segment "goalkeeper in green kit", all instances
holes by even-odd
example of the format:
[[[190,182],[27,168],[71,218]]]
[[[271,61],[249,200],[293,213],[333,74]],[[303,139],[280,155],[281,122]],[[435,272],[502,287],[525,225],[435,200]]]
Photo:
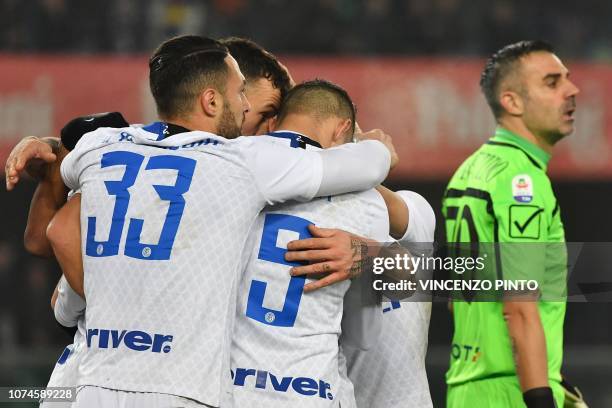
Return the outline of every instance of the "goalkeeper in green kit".
[[[488,261],[496,279],[515,279],[536,280],[541,285],[552,282],[565,291],[567,257],[561,213],[546,172],[548,162],[555,144],[574,130],[575,97],[579,91],[569,78],[569,72],[547,43],[536,41],[523,41],[503,48],[489,58],[481,77],[480,85],[498,125],[494,135],[459,167],[447,187],[443,204],[447,238],[448,243],[471,243],[471,249],[488,242],[493,249]],[[449,368],[446,379],[448,385],[447,408],[546,407],[563,407],[565,398],[561,375],[565,302],[562,296],[548,302],[543,295],[525,292],[504,297],[497,302],[478,302],[467,299],[453,302],[454,333]]]

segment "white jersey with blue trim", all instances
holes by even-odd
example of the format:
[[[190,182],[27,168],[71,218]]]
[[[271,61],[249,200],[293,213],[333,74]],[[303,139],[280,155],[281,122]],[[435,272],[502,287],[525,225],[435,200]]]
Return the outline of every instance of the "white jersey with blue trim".
[[[86,350],[86,342],[85,338],[86,334],[84,315],[78,319],[77,327],[72,344],[66,346],[60,355],[54,367],[46,388],[57,387],[75,387],[78,382],[78,373],[80,362]],[[56,402],[44,401],[40,403],[40,408],[71,408],[73,403],[69,401]]]
[[[285,261],[286,245],[291,240],[307,238],[311,236],[307,228],[310,223],[327,228],[338,228],[381,241],[389,234],[388,211],[380,194],[374,190],[316,199],[307,203],[287,203],[266,208],[260,215],[249,240],[252,250],[240,287],[231,355],[234,405],[238,407],[263,408],[308,408],[337,407],[343,384],[339,374],[339,355],[338,339],[340,335],[344,296],[351,282],[345,281],[308,293],[303,293],[303,287],[311,279],[289,276],[290,267],[299,264]],[[276,132],[272,134],[279,142],[308,150],[317,149],[307,137],[291,132]]]
[[[342,352],[346,360],[348,375],[353,385],[358,408],[398,408],[405,407],[426,408],[433,407],[429,388],[425,366],[431,308],[431,302],[425,301],[419,302],[407,300],[402,302],[385,301],[382,305],[382,329],[377,345],[365,351],[342,344]],[[410,191],[397,192],[405,201],[409,210],[409,225],[405,234],[399,241],[412,251],[427,255],[432,252],[435,226],[435,215],[429,203],[421,195]]]
[[[73,338],[73,343],[65,347],[58,359],[51,374],[47,387],[75,387],[77,383],[77,379],[79,362],[85,350],[85,302],[69,285],[64,276],[62,276],[57,287],[58,295],[54,307],[54,315],[59,324],[65,327],[72,327],[76,326],[77,329]]]
[[[293,199],[310,200],[321,184],[322,162],[316,153],[300,152],[270,142],[265,138],[241,138],[230,140],[205,132],[191,132],[180,127],[173,135],[169,125],[158,122],[143,128],[99,129],[86,135],[64,159],[61,169],[65,185],[81,192],[81,226],[87,312],[86,348],[79,365],[77,385],[89,385],[118,390],[172,394],[218,407],[231,391],[229,364],[230,337],[235,313],[237,280],[244,266],[243,253],[249,233],[265,203]]]

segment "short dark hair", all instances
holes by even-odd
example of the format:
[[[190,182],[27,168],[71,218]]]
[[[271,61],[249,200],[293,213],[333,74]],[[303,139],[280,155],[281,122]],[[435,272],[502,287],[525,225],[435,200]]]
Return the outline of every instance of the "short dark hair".
[[[185,35],[172,38],[164,42],[158,47],[149,60],[149,76],[150,88],[156,104],[158,115],[164,118],[171,118],[184,115],[190,112],[193,107],[194,98],[206,87],[212,87],[223,93],[225,92],[228,70],[225,58],[229,53],[227,48],[217,40],[193,35]]]
[[[283,99],[291,87],[290,78],[285,68],[281,66],[277,58],[271,53],[253,41],[248,39],[237,37],[227,37],[219,41],[228,48],[230,53],[236,60],[241,70],[247,81],[257,80],[263,78],[270,80],[275,88],[279,89],[281,96],[281,100]]]
[[[499,101],[499,88],[501,83],[515,70],[517,62],[523,57],[534,52],[546,52],[553,53],[553,47],[549,44],[543,41],[535,40],[537,41],[522,41],[508,45],[502,48],[489,57],[486,62],[485,67],[481,75],[480,84],[481,89],[496,119],[500,117],[503,112],[503,108]]]
[[[351,120],[351,137],[355,130],[356,108],[347,92],[341,87],[331,82],[320,79],[307,81],[297,85],[288,92],[280,108],[278,116],[278,124],[290,114],[306,114],[311,115],[322,120],[334,116]]]

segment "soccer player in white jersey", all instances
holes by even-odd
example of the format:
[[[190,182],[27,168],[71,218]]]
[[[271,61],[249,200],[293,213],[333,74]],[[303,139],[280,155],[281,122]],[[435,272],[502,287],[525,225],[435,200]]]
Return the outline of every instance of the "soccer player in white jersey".
[[[79,362],[84,350],[85,344],[85,321],[84,317],[85,307],[85,302],[70,286],[63,275],[54,292],[51,302],[55,317],[58,323],[64,327],[68,328],[77,327],[73,336],[73,343],[65,347],[58,359],[49,380],[47,387],[73,387],[76,383]],[[47,402],[43,404],[44,407],[55,408],[70,406],[70,402]]]
[[[281,97],[289,89],[290,79],[285,68],[280,65],[275,57],[251,41],[238,38],[231,38],[223,41],[237,60],[247,80],[246,94],[253,108],[247,113],[242,129],[244,134],[260,134],[268,130],[271,119],[275,116]],[[55,194],[59,199],[53,199],[48,182],[45,177],[39,184],[32,205],[25,236],[26,247],[32,252],[41,255],[49,255],[50,250],[44,232],[49,220],[62,203],[65,192],[61,191]],[[424,358],[424,352],[426,348],[429,311],[427,307],[416,315],[421,318],[423,330],[417,332],[414,326],[418,320],[408,310],[421,304],[406,303],[401,312],[383,320],[389,328],[384,332],[389,332],[395,329],[411,346],[393,352],[409,354],[409,359],[419,365]],[[411,232],[407,236],[415,237],[415,231],[419,231],[420,225],[427,226],[426,216],[432,211],[428,203],[414,192],[398,192],[404,200],[388,199],[390,191],[384,189],[380,189],[387,202],[392,219],[392,226],[400,225],[395,235],[399,237],[403,235],[407,224]],[[128,125],[119,114],[114,113],[101,116],[77,119],[71,126],[67,135],[62,132],[62,140],[65,146],[72,148],[82,133],[100,126],[122,127]],[[33,153],[32,147],[37,144],[36,138],[27,138],[15,148],[7,162],[7,186],[13,187],[19,173],[11,171],[21,161],[25,162],[33,158],[41,157],[52,163],[56,157],[47,158],[51,153],[43,150]],[[84,336],[77,332],[74,344],[68,347],[73,350],[66,359],[67,351],[63,352],[54,370],[49,386],[69,386],[74,384],[73,377],[69,370],[77,365],[70,360],[78,359],[78,339]],[[407,364],[402,364],[403,371],[409,374],[404,382],[410,382],[410,387],[402,387],[403,394],[409,393],[409,400],[415,400],[414,395],[424,395],[428,391],[424,369],[419,372],[418,368]],[[344,231],[330,230],[326,232],[328,246],[328,253],[338,265],[342,248],[346,252],[351,250],[343,247],[343,242],[338,242],[340,236],[347,236]],[[403,327],[387,323],[400,314],[405,317]],[[76,317],[80,312],[79,299],[67,303],[77,306],[71,312]],[[355,378],[369,379],[383,377],[375,373]],[[388,395],[385,381],[380,384],[381,395]],[[77,296],[73,292],[67,291],[66,295],[59,298],[61,300],[70,299],[70,295]],[[388,372],[382,364],[376,364],[377,369]],[[62,154],[55,145],[53,150],[61,158]],[[413,327],[410,331],[405,329],[407,323]],[[415,341],[419,339],[421,346],[415,346]],[[358,391],[368,388],[358,385]],[[407,218],[408,214],[412,214],[409,225]],[[415,383],[414,378],[425,379]],[[397,372],[394,376],[398,379],[401,373]],[[391,334],[389,338],[400,338]],[[422,349],[422,355],[415,354]],[[416,237],[417,241],[426,239]],[[419,385],[424,392],[418,391]],[[50,403],[53,407],[59,403]]]
[[[425,368],[429,323],[431,311],[431,302],[425,297],[420,297],[420,303],[410,299],[402,302],[384,302],[379,312],[383,317],[377,343],[370,344],[367,350],[356,346],[345,337],[341,337],[342,351],[340,356],[343,376],[347,375],[346,370],[348,366],[350,380],[348,387],[353,385],[357,408],[431,407],[432,403]],[[387,240],[397,239],[411,250],[421,253],[431,253],[435,226],[435,216],[431,205],[420,195],[411,191],[393,192],[380,185],[377,189],[385,200],[389,214],[390,228],[390,236]],[[293,241],[288,244],[289,259],[319,261],[323,253],[330,254],[342,246],[337,241],[350,239],[350,234],[340,230],[334,230],[335,238],[316,238],[300,241]],[[314,264],[298,267],[293,270],[299,274],[325,272],[327,261],[323,260]],[[342,400],[343,406],[352,406],[351,395],[353,390],[349,390]],[[305,255],[309,252],[317,253],[319,258]],[[349,296],[355,288],[351,287],[347,293]]]
[[[82,191],[81,210],[87,307],[87,350],[79,366],[79,385],[86,385],[77,396],[76,406],[91,406],[102,400],[111,405],[151,398],[147,404],[163,404],[159,395],[176,395],[217,407],[223,399],[229,360],[229,335],[234,314],[236,278],[242,267],[240,255],[248,232],[263,204],[345,192],[372,186],[386,176],[390,162],[387,147],[376,142],[318,152],[298,152],[261,138],[224,139],[211,133],[190,132],[186,129],[210,130],[229,137],[238,136],[247,102],[242,93],[244,80],[234,60],[213,41],[191,36],[177,38],[162,44],[151,60],[151,86],[161,118],[167,120],[144,128],[102,129],[84,137],[62,163],[62,175],[67,186]],[[80,242],[62,233],[65,225],[53,224],[48,235],[70,285],[80,294],[83,284],[78,261]],[[367,175],[352,175],[374,160]],[[137,391],[136,394],[105,390]]]
[[[347,342],[342,341],[342,347],[348,370],[348,375],[353,385],[358,408],[399,408],[406,407],[425,408],[432,407],[432,403],[425,366],[431,308],[431,302],[426,299],[418,302],[410,299],[406,301],[384,301],[382,307],[382,328],[378,342],[366,351],[352,346]],[[391,211],[396,211],[395,215],[390,213],[392,235],[408,248],[423,253],[431,252],[435,226],[435,215],[430,205],[422,196],[410,191],[400,191],[394,194],[387,190],[383,194]],[[409,214],[406,227],[401,222],[402,214]],[[400,227],[394,228],[393,219]],[[389,201],[395,201],[396,205],[391,205]],[[408,211],[401,206],[407,206]]]
[[[393,408],[400,406],[428,407],[432,405],[425,367],[431,302],[383,302],[382,335],[378,344],[366,351],[344,345],[350,356],[351,379],[355,384],[355,392],[359,408]],[[275,87],[271,84],[284,84],[282,72],[267,76],[273,78],[273,82],[254,75],[261,72],[261,67],[272,67],[275,63],[269,60],[263,62],[262,51],[256,44],[242,39],[231,39],[226,43],[247,77],[247,94],[253,108],[243,127],[243,134],[259,134],[269,126],[269,120],[278,108],[277,97],[283,93],[283,86]],[[389,209],[392,237],[409,244],[411,249],[417,244],[428,249],[433,241],[435,218],[431,205],[420,195],[411,191],[400,191],[394,193],[383,187],[378,187]],[[327,253],[331,254],[330,245],[339,251],[346,244],[332,241],[340,239],[327,237]],[[345,231],[334,231],[339,235],[346,235]],[[321,259],[308,259],[315,263]],[[342,401],[348,406],[348,401]]]
[[[341,380],[339,376],[338,347],[344,295],[350,284],[350,280],[304,294],[305,277],[293,277],[289,275],[290,268],[301,264],[285,261],[285,245],[289,240],[310,238],[308,227],[312,223],[320,227],[341,228],[377,241],[385,241],[389,232],[387,209],[381,195],[373,189],[368,191],[316,199],[307,203],[289,203],[268,207],[261,213],[251,236],[252,251],[240,285],[236,318],[231,354],[234,404],[239,407],[266,408],[297,407],[337,407]],[[343,89],[326,81],[317,80],[303,83],[289,91],[280,110],[277,131],[270,134],[279,144],[309,151],[343,144],[354,135],[355,111],[351,99]]]
[[[275,116],[282,95],[287,91],[291,82],[286,69],[279,64],[275,57],[251,41],[237,38],[223,40],[244,70],[247,81],[246,95],[253,101],[252,110],[247,113],[243,128],[244,133],[260,133],[268,130],[270,119]],[[50,250],[44,234],[48,221],[63,202],[65,195],[61,181],[59,190],[49,182],[48,177],[44,177],[40,182],[32,202],[25,237],[26,248],[37,255],[50,255]],[[56,364],[49,386],[73,386],[76,374],[69,371],[77,368],[78,352],[85,348],[78,345],[84,342],[83,321],[81,299],[67,286],[67,290],[63,291],[56,304],[56,316],[61,309],[63,317],[59,322],[64,325],[71,321],[73,326],[78,319],[79,330],[75,335],[74,344],[67,347]],[[116,112],[79,118],[72,121],[62,130],[62,144],[71,150],[82,134],[101,126],[120,127],[128,126],[122,116]],[[21,142],[10,155],[16,159],[7,161],[7,174],[11,174],[9,164],[38,157],[39,153],[27,157],[29,147],[37,141],[31,137]],[[46,138],[53,148],[59,159],[50,161],[49,167],[60,164],[63,155],[56,141]],[[74,306],[72,310],[63,306],[63,303]],[[60,403],[45,403],[58,407]],[[64,280],[58,287],[62,288],[65,284]],[[46,173],[53,175],[53,170]],[[25,143],[25,148],[20,150]]]
[[[11,173],[16,168],[27,170],[39,180],[37,188],[31,203],[27,226],[24,235],[24,243],[27,251],[37,256],[52,257],[53,253],[46,237],[45,232],[50,221],[61,206],[65,203],[67,191],[59,174],[59,166],[65,154],[73,148],[83,135],[100,127],[125,127],[130,126],[120,113],[113,112],[80,117],[72,120],[61,130],[61,140],[50,137],[41,139],[30,136],[21,141],[12,151],[6,166],[7,187],[10,191],[19,180],[19,172]],[[242,125],[242,133],[248,135],[268,133],[271,120],[276,116],[280,105],[280,101],[293,84],[286,68],[279,63],[276,57],[252,41],[242,38],[231,37],[221,40],[236,60],[246,79],[245,93],[251,106]],[[61,295],[57,297],[57,288],[51,301],[57,317],[59,308],[62,319],[57,319],[61,325],[66,326],[67,322],[77,330],[73,337],[73,344],[68,345],[61,353],[52,373],[48,386],[74,386],[79,354],[85,348],[80,345],[85,343],[84,320],[84,310],[81,305],[82,299],[74,292],[63,278],[58,285]],[[56,402],[48,402],[42,405],[58,408],[64,403]],[[43,167],[40,162],[48,162]]]

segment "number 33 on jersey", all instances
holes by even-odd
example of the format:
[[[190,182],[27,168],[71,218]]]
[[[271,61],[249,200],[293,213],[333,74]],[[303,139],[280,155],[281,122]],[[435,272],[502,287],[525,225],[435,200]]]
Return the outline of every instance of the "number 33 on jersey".
[[[176,182],[172,185],[164,185],[156,184],[152,185],[161,200],[170,202],[168,207],[157,244],[145,244],[140,241],[145,220],[137,218],[130,218],[125,241],[125,255],[134,258],[152,260],[166,260],[170,259],[172,248],[185,206],[183,194],[189,190],[196,164],[195,160],[178,156],[164,155],[150,157],[144,169],[145,171],[162,170],[176,172]],[[131,197],[129,190],[135,183],[139,175],[145,156],[136,153],[125,151],[115,151],[106,153],[102,156],[101,167],[124,166],[125,171],[121,180],[117,181],[105,181],[105,186],[109,195],[116,197],[108,239],[104,241],[95,241],[97,217],[89,215],[87,225],[86,255],[96,257],[113,256],[118,254],[127,213]],[[161,214],[151,214],[157,218],[161,218]]]

